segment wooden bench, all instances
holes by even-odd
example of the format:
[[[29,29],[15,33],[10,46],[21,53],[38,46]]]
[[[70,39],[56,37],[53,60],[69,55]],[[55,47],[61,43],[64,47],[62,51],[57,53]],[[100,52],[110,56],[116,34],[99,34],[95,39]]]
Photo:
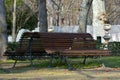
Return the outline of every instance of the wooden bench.
[[[108,50],[100,50],[96,49],[96,43],[92,36],[88,33],[41,33],[35,32],[33,33],[25,33],[24,35],[32,34],[31,38],[33,41],[39,39],[40,39],[40,41],[42,49],[44,49],[46,53],[50,55],[51,57],[50,63],[52,63],[53,57],[57,55],[59,57],[65,58],[67,60],[65,60],[69,66],[69,69],[71,69],[70,63],[69,62],[67,58],[70,57],[74,57],[83,56],[85,57],[83,63],[85,63],[87,57],[92,56],[106,56],[110,55],[110,52],[112,51]],[[31,48],[33,46],[32,44]]]
[[[32,64],[32,56],[46,56],[46,54],[51,57],[50,61],[50,65],[52,64],[53,58],[57,56],[58,57],[65,59],[65,60],[67,63],[69,67],[70,70],[71,68],[71,66],[69,60],[68,62],[68,57],[75,57],[84,56],[85,58],[83,62],[85,63],[87,57],[92,56],[105,56],[109,55],[110,51],[108,50],[97,50],[96,47],[96,43],[92,36],[88,33],[57,33],[41,32],[28,32],[24,33],[19,43],[19,47],[17,48],[16,52],[15,52],[11,55],[19,57],[20,56],[30,56],[31,66]],[[13,67],[14,67],[18,59],[18,57],[15,62]],[[7,52],[6,54],[8,53],[10,55],[12,54]]]

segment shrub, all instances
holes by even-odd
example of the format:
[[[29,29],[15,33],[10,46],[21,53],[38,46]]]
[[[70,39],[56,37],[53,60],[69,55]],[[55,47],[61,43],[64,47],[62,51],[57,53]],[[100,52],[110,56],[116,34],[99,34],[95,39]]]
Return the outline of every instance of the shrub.
[[[112,51],[112,53],[111,54],[116,56],[120,56],[120,42],[109,42],[108,47],[108,49]],[[97,41],[96,42],[96,48],[102,50],[106,47],[105,46],[104,44]]]
[[[109,42],[108,48],[110,48],[108,49],[112,51],[112,55],[119,55],[120,57],[120,42]]]
[[[8,49],[7,50],[11,51],[15,51],[18,46],[18,42],[9,42],[8,45]]]

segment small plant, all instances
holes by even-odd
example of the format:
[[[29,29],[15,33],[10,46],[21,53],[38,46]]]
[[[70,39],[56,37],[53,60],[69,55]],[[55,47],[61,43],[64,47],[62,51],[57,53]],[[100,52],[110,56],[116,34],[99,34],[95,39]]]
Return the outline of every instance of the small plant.
[[[11,51],[15,51],[18,45],[18,42],[9,42],[8,45],[8,49],[7,50]]]
[[[108,48],[110,48],[108,49],[112,51],[112,55],[116,55],[115,56],[119,55],[120,57],[120,42],[109,42]]]
[[[108,49],[112,51],[112,53],[111,54],[115,56],[120,56],[120,42],[109,42],[108,45]],[[101,43],[100,43],[96,41],[96,48],[102,50],[105,48],[105,44]]]

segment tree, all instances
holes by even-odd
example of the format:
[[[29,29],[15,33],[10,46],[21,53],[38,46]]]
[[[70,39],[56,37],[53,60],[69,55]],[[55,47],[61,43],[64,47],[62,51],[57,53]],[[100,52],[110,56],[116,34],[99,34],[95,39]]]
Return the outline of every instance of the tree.
[[[6,50],[7,46],[7,30],[6,17],[5,9],[4,4],[4,0],[0,0],[0,60],[4,60],[5,58],[4,59],[3,55]]]
[[[47,32],[48,30],[47,17],[47,13],[46,4],[46,0],[39,0],[39,16],[38,14],[39,20],[39,24],[40,32]]]
[[[34,13],[38,12],[38,0],[22,0]]]
[[[80,7],[80,5],[82,1],[83,0],[47,0],[47,4],[48,14],[48,20],[49,22],[48,23],[53,26],[73,26],[78,24],[78,15]]]
[[[110,23],[110,24],[115,25],[120,25],[120,7],[119,3],[120,5],[120,0],[110,0],[108,1],[106,0],[105,5],[106,3],[106,11],[107,17]]]
[[[15,42],[16,40],[16,0],[14,0],[13,9],[13,19],[12,23],[13,21],[12,32],[12,42]]]
[[[89,11],[93,0],[83,0],[83,1],[80,8],[82,8],[80,10],[80,14],[78,24],[79,22],[79,27],[78,32],[84,32],[85,33],[86,32],[87,24],[87,20]]]

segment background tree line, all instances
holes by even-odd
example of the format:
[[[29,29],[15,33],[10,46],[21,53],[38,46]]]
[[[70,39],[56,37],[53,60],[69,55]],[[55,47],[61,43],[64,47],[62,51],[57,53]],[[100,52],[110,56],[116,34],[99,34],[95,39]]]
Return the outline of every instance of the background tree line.
[[[82,12],[81,7],[82,2],[86,0],[46,0],[47,14],[48,22],[48,26],[52,25],[53,26],[61,26],[70,25],[68,26],[78,25],[79,21],[80,23],[79,19],[81,12]],[[31,30],[33,29],[37,26],[38,16],[38,0],[16,0],[17,1],[16,12],[16,17],[17,15],[16,20],[17,18],[16,23],[16,35],[20,29],[23,28]],[[113,24],[120,24],[119,17],[120,19],[120,12],[119,14],[120,10],[119,5],[120,1],[118,0],[105,0],[106,2],[106,11],[108,15],[108,18],[112,25]],[[14,0],[5,0],[6,9],[7,13],[8,32],[11,33],[12,29],[12,16],[13,6],[13,2]],[[92,6],[90,9],[89,15],[87,19],[88,19],[87,24],[91,25],[92,23]],[[88,3],[90,3],[90,0],[88,0]],[[87,3],[87,0],[86,1]]]
[[[18,32],[21,28],[32,30],[36,27],[39,26],[40,27],[40,31],[44,31],[45,33],[47,30],[48,26],[62,26],[69,25],[67,26],[79,25],[80,28],[79,28],[78,32],[85,32],[85,28],[87,24],[91,25],[92,23],[92,8],[91,4],[93,0],[16,0],[16,22],[14,37],[16,37],[16,36]],[[0,0],[0,36],[1,44],[5,43],[4,47],[2,46],[0,46],[0,51],[1,49],[0,56],[4,55],[3,54],[3,52],[4,52],[7,45],[7,41],[4,39],[7,39],[6,35],[6,31],[8,34],[12,34],[13,24],[13,9],[14,2],[15,0]],[[107,17],[110,22],[110,24],[120,24],[120,7],[120,0],[102,0],[105,1]],[[6,9],[6,15],[5,12],[5,7]],[[38,21],[39,21],[39,25],[38,26]],[[6,25],[7,22],[7,27]],[[0,58],[2,59],[1,56]],[[13,41],[15,41],[14,39]]]

